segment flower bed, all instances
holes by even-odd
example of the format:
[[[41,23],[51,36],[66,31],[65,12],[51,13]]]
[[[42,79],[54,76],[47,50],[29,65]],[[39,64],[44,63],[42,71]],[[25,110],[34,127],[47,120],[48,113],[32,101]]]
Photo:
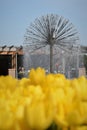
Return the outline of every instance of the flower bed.
[[[86,130],[87,128],[86,123],[87,125],[87,80],[84,76],[70,80],[65,78],[65,76],[61,74],[45,74],[45,70],[41,68],[37,68],[36,70],[34,69],[31,70],[28,78],[23,78],[19,80],[11,77],[12,76],[1,76],[0,79],[0,130],[39,130],[54,129],[71,130]],[[53,123],[56,127],[50,127]]]

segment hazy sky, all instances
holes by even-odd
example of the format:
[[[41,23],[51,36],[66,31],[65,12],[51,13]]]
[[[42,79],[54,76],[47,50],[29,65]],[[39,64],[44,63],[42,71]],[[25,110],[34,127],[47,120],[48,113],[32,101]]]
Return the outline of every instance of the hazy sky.
[[[0,46],[3,45],[16,45],[18,46],[23,44],[24,39],[24,35],[26,31],[26,29],[29,25],[29,24],[35,20],[35,18],[40,17],[40,16],[53,13],[53,14],[57,14],[60,16],[62,16],[67,19],[75,25],[75,27],[78,31],[80,39],[80,44],[85,45],[87,45],[87,0],[0,0]]]

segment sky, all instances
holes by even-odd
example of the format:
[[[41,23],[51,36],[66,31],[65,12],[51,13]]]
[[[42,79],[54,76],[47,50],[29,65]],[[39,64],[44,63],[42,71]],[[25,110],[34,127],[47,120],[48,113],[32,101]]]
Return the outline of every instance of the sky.
[[[62,16],[66,19],[70,19],[68,20],[74,25],[78,32],[80,40],[80,44],[86,46],[87,46],[87,0],[0,0],[0,46],[5,45],[9,46],[12,45],[18,46],[23,45],[24,41],[24,36],[26,32],[26,30],[32,21],[33,23],[35,19],[36,18],[40,17],[43,15],[52,14],[56,14],[60,16]]]

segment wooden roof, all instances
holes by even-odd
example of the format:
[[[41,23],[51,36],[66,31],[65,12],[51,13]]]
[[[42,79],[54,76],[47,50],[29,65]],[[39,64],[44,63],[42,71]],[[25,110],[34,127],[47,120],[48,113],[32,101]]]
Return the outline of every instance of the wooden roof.
[[[5,46],[0,46],[0,52],[1,56],[3,53],[3,55],[10,54],[16,54],[23,55],[23,46],[15,47],[14,45],[10,46],[9,46],[3,45]]]

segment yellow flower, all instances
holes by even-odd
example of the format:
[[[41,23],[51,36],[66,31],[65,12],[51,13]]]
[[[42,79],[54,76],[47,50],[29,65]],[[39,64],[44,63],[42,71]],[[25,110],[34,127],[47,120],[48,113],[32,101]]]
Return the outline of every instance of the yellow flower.
[[[29,76],[30,79],[33,85],[39,85],[43,84],[43,83],[45,79],[45,70],[39,67],[35,70],[33,69],[31,69]]]
[[[21,78],[23,79],[19,80],[19,87],[28,87],[31,83],[30,79],[28,78]]]
[[[57,125],[64,126],[68,126],[68,123],[65,117],[66,117],[66,111],[65,107],[67,103],[66,98],[66,94],[65,96],[64,89],[63,88],[60,88],[56,89],[56,90],[53,96],[54,99],[52,100],[55,107],[55,109],[54,120]]]
[[[87,81],[85,77],[83,76],[81,77],[79,77],[78,80],[79,86],[78,86],[80,90],[81,99],[83,100],[87,100]]]
[[[6,101],[7,100],[1,99],[0,100],[0,130],[10,130],[10,127],[11,129],[14,123],[15,119],[15,118],[14,114],[11,112],[8,104]]]
[[[28,104],[25,108],[25,120],[27,124],[29,127],[29,128],[39,130],[43,130],[49,127],[51,124],[53,120],[53,106],[51,104],[50,98],[46,97],[46,94],[45,96],[41,89],[41,87],[37,86],[37,88],[36,86],[33,94],[33,98],[29,106]]]
[[[18,80],[14,78],[11,76],[1,76],[0,79],[0,89],[8,89],[12,92],[16,89]]]
[[[77,125],[81,125],[84,121],[84,117],[83,119],[82,113],[83,113],[81,109],[81,101],[78,99],[76,99],[72,102],[71,107],[72,105],[72,109],[67,113],[66,118],[66,119],[70,126]]]
[[[78,98],[81,99],[81,92],[80,85],[78,81],[78,79],[73,79],[71,82],[71,86],[75,91],[75,92],[76,97],[74,98]]]
[[[87,128],[86,126],[78,126],[82,124],[87,124],[87,80],[84,76],[74,79],[70,80],[65,78],[65,76],[61,74],[45,74],[45,70],[44,69],[39,67],[39,68],[31,70],[28,78],[23,78],[19,80],[15,79],[10,76],[1,76],[0,79],[0,130],[31,130],[29,129],[42,130],[47,129],[53,122],[55,123],[63,129],[61,130],[67,130],[69,125],[71,130],[86,130]]]
[[[74,126],[73,129],[70,130],[87,130],[87,126]]]
[[[54,82],[57,87],[65,87],[65,85],[67,85],[65,76],[62,74],[54,74],[55,80]]]
[[[81,119],[83,119],[83,123],[82,121],[83,124],[87,124],[87,102],[80,101],[80,106],[79,104],[78,110],[81,116]]]

